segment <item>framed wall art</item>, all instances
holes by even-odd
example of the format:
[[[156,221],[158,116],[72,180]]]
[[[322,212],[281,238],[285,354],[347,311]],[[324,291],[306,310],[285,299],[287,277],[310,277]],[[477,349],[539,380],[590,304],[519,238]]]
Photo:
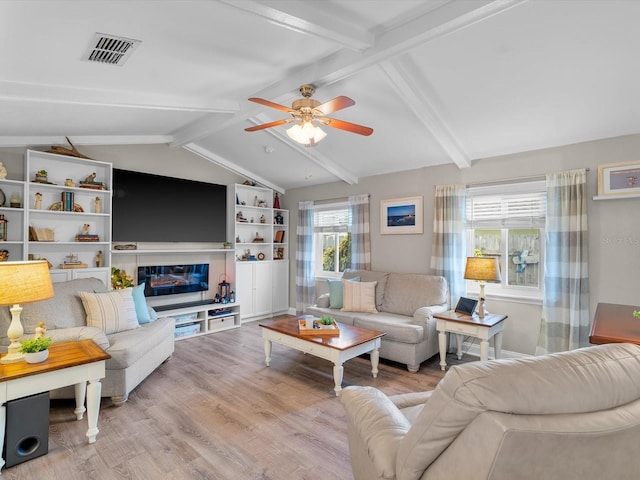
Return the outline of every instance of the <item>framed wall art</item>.
[[[380,234],[423,234],[423,196],[416,196],[410,197],[386,200],[381,200],[380,213]]]
[[[640,160],[633,162],[625,162],[599,165],[598,170],[598,196],[609,196],[636,195],[640,194]]]

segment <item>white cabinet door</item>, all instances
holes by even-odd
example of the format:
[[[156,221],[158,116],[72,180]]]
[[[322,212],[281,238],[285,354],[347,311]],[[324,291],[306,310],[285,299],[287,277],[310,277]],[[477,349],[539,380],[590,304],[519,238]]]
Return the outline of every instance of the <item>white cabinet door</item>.
[[[242,319],[255,316],[254,291],[254,262],[236,262],[236,301],[241,304],[241,317]]]
[[[289,307],[289,262],[286,260],[277,260],[273,262],[272,269],[272,312],[277,313],[287,311]]]
[[[253,262],[254,270],[254,296],[255,314],[256,316],[265,315],[270,315],[272,311],[272,291],[273,287],[272,282],[272,262],[262,262]]]

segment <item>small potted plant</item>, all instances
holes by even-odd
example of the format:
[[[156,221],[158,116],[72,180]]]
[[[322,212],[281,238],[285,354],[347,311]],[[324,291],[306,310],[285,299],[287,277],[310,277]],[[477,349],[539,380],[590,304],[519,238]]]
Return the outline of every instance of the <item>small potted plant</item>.
[[[36,172],[36,181],[41,182],[48,182],[48,172],[45,170],[43,169]]]
[[[333,317],[327,316],[322,316],[319,322],[320,324],[320,328],[333,328],[334,322],[335,324],[335,320]]]
[[[230,249],[232,247],[232,243],[227,241],[226,240],[223,244],[223,248],[226,249]]]
[[[49,353],[48,348],[52,340],[48,337],[41,337],[23,340],[21,344],[20,352],[25,354],[25,361],[28,363],[39,363],[45,361],[48,357]]]

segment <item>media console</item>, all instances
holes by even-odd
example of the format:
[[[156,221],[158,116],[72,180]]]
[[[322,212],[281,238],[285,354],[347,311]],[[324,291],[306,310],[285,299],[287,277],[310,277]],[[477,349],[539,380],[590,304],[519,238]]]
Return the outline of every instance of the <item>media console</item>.
[[[240,305],[237,303],[229,303],[225,304],[208,301],[197,301],[178,304],[158,306],[154,307],[157,313],[159,318],[170,317],[175,319],[175,340],[181,340],[195,336],[213,333],[240,327]]]

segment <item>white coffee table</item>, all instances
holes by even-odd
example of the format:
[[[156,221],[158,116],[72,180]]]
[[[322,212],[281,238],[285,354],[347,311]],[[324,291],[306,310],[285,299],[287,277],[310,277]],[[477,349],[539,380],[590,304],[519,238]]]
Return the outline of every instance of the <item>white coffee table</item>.
[[[259,324],[262,328],[265,353],[265,362],[268,367],[271,361],[272,342],[276,342],[317,357],[334,362],[333,372],[336,396],[340,394],[343,377],[343,362],[366,353],[370,353],[373,378],[377,377],[378,371],[380,339],[386,332],[377,331],[344,324],[340,324],[340,336],[319,336],[299,335],[298,318],[294,319],[282,319],[266,321]]]

